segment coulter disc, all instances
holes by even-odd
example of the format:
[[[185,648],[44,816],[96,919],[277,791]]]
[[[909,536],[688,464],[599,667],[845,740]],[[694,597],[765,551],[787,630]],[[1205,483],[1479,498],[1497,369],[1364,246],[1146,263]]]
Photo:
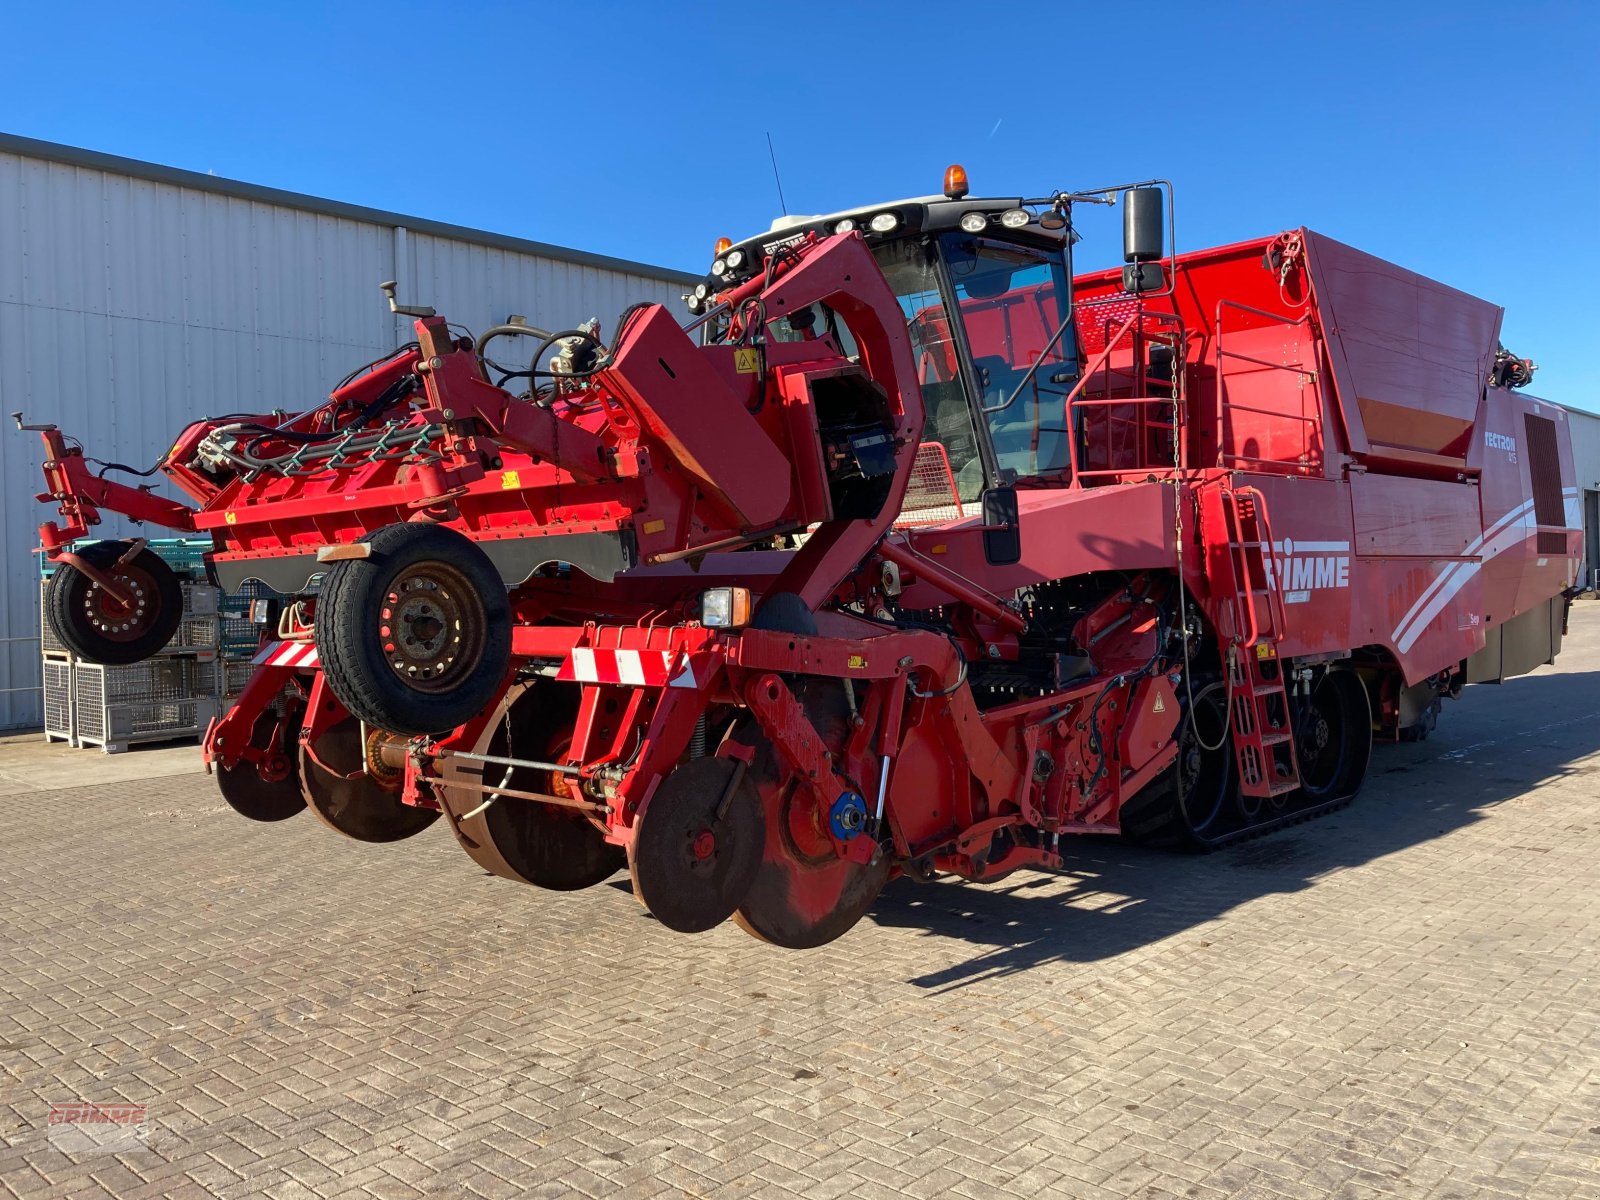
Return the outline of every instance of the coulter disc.
[[[224,801],[240,815],[259,822],[276,822],[294,816],[306,807],[306,801],[295,775],[295,758],[299,755],[298,723],[286,722],[280,737],[278,757],[259,766],[242,760],[235,768],[219,767],[214,775]],[[252,730],[250,745],[266,750],[279,718],[270,709],[258,716]]]
[[[441,801],[452,816],[451,826],[463,848],[476,864],[496,875],[552,890],[573,891],[596,885],[622,869],[626,861],[624,849],[610,843],[582,811],[515,797],[500,797],[485,811],[464,819],[460,816],[479,808],[489,795],[447,786],[452,780],[546,794],[561,794],[554,773],[531,768],[479,763],[451,758],[442,770],[447,785],[439,789]],[[499,757],[517,757],[556,761],[569,746],[573,716],[570,704],[552,703],[547,687],[513,686],[473,749],[476,753]]]
[[[836,858],[827,831],[828,813],[808,787],[793,779],[780,779],[775,753],[763,745],[750,769],[750,778],[761,794],[767,832],[761,866],[734,919],[749,935],[792,950],[814,948],[842,936],[866,914],[889,878],[891,861],[881,854],[875,863],[865,865]],[[801,701],[826,745],[838,755],[850,729],[848,709],[841,687],[824,682],[812,682]],[[764,740],[751,721],[731,736]]]
[[[728,919],[749,891],[763,860],[764,822],[760,796],[737,761],[728,758],[709,757],[690,760],[673,770],[658,786],[636,828],[628,857],[635,895],[663,925],[680,933],[704,932]]]
[[[437,810],[403,804],[399,790],[386,788],[371,774],[362,773],[367,755],[358,718],[348,716],[328,729],[316,743],[316,753],[331,770],[316,763],[309,753],[301,753],[300,776],[305,798],[316,815],[333,830],[359,841],[375,843],[395,842],[422,832],[441,815]]]

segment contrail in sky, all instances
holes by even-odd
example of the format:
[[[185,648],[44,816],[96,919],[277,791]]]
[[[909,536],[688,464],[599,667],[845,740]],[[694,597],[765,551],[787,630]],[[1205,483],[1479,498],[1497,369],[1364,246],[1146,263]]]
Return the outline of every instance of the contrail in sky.
[[[996,121],[988,136],[991,140],[1003,121],[1003,117]]]

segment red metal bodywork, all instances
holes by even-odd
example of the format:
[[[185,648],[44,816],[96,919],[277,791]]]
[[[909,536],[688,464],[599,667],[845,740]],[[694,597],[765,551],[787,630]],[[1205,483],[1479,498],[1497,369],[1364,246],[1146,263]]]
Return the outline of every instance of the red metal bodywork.
[[[396,451],[294,472],[184,477],[198,510],[103,486],[56,446],[46,473],[67,523],[42,530],[50,553],[84,530],[97,503],[216,537],[215,567],[228,579],[255,575],[288,592],[304,589],[320,548],[356,542],[386,523],[423,519],[450,525],[482,545],[501,569],[517,614],[509,686],[537,674],[583,690],[566,760],[573,802],[615,843],[628,844],[659,785],[712,713],[745,712],[821,808],[850,791],[883,802],[882,844],[900,870],[991,878],[1025,864],[1058,864],[1061,834],[1117,832],[1122,805],[1173,765],[1183,704],[1174,615],[1189,596],[1228,653],[1271,664],[1351,662],[1407,686],[1460,674],[1494,629],[1549,602],[1574,581],[1579,552],[1573,471],[1562,409],[1488,384],[1501,310],[1305,230],[1179,257],[1168,294],[1132,298],[1113,272],[1076,280],[1082,372],[1061,414],[1073,436],[1071,470],[1020,486],[1021,560],[991,565],[979,515],[892,529],[924,431],[920,380],[901,310],[858,234],[807,240],[783,263],[723,296],[736,327],[823,302],[847,323],[861,353],[854,362],[830,339],[694,345],[659,306],[633,314],[591,385],[540,405],[495,388],[438,317],[418,321],[418,344],[345,385],[304,429],[415,374],[418,390],[393,426]],[[837,389],[868,389],[894,446],[895,478],[876,516],[847,518],[833,512],[837,459],[819,414]],[[974,695],[971,664],[1038,667],[1038,589],[1083,580],[1109,581],[1057,635],[1087,665],[1003,701]],[[722,583],[798,595],[816,615],[817,632],[715,631],[697,624],[699,593]],[[289,673],[309,680],[319,668],[268,666],[206,740],[207,758],[229,765],[254,758],[248,731]],[[407,749],[406,801],[461,811],[441,782],[441,764],[483,736],[490,713],[444,737],[415,739]],[[805,678],[847,683],[853,718],[843,744],[825,746],[794,689]],[[344,714],[316,679],[303,744]],[[1170,349],[1176,377],[1153,378],[1150,347]],[[885,622],[891,613],[938,614],[939,628]],[[1020,291],[1003,302],[1038,321],[1040,299]],[[841,859],[874,852],[859,839],[832,839]]]

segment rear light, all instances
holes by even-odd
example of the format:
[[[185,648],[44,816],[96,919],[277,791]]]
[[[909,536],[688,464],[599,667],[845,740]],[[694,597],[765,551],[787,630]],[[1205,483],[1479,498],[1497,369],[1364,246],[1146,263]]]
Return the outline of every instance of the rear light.
[[[739,628],[748,623],[751,613],[751,596],[748,588],[734,587],[711,589],[703,593],[701,599],[701,624],[708,628]]]

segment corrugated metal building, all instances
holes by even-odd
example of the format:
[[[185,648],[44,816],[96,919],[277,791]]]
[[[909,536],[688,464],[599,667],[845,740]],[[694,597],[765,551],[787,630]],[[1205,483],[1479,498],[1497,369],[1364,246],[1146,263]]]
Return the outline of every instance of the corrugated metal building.
[[[453,321],[478,330],[519,312],[543,327],[563,328],[598,315],[608,328],[626,305],[643,299],[677,304],[693,277],[661,268],[8,135],[0,135],[0,395],[5,413],[22,410],[32,422],[53,422],[84,441],[88,454],[144,468],[156,460],[186,421],[205,414],[311,406],[346,372],[410,339],[409,319],[390,314],[376,285],[395,278],[402,303],[432,304]],[[4,481],[0,558],[4,563],[0,727],[36,726],[40,719],[36,527],[52,514],[32,499],[42,485],[37,434],[0,432],[0,480]],[[109,517],[100,531],[118,537],[129,527]]]
[[[1577,484],[1582,501],[1582,513],[1585,536],[1585,583],[1592,587],[1597,587],[1596,571],[1600,571],[1600,415],[1576,409],[1568,409]]]

